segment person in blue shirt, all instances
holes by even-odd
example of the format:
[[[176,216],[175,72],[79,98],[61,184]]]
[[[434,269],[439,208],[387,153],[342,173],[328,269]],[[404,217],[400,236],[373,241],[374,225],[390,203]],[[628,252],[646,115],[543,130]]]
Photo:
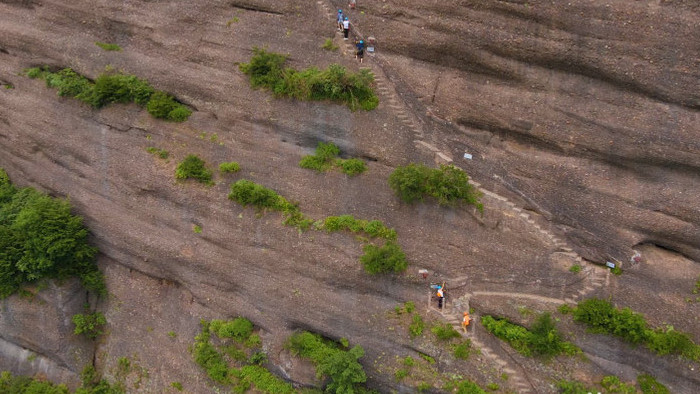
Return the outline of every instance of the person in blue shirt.
[[[357,49],[356,54],[356,59],[357,57],[360,61],[361,64],[363,61],[364,51],[364,47],[365,45],[363,40],[360,40],[356,45]]]
[[[337,22],[338,30],[341,31],[343,30],[343,25],[342,25],[344,17],[344,15],[342,9],[338,9],[337,16],[336,21],[337,19]]]

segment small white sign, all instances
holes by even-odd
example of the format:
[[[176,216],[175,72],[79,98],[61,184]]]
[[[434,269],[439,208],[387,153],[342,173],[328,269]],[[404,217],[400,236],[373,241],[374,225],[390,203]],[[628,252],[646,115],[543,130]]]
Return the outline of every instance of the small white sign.
[[[464,158],[467,159],[471,160],[473,158],[472,154],[466,153],[465,151],[464,156]]]

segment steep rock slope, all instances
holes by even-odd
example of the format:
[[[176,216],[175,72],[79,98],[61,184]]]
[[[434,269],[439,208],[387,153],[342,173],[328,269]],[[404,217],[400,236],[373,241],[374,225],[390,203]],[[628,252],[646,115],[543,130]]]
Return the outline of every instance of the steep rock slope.
[[[603,2],[575,2],[571,10],[543,3],[386,1],[363,4],[351,15],[359,30],[378,36],[380,54],[375,58],[407,106],[415,111],[427,142],[443,150],[487,188],[516,201],[519,212],[486,195],[484,216],[473,215],[468,209],[399,204],[385,182],[394,166],[412,161],[433,162],[433,154],[416,148],[415,138],[385,100],[373,113],[352,113],[340,105],[274,100],[267,92],[252,91],[234,63],[248,61],[253,45],[289,54],[294,67],[323,66],[337,61],[356,68],[350,57],[318,49],[334,29],[323,9],[307,2],[257,1],[221,2],[0,2],[0,80],[15,87],[0,91],[0,164],[17,184],[34,186],[58,196],[68,196],[94,235],[112,296],[97,305],[109,319],[109,332],[90,357],[105,374],[115,374],[117,357],[129,356],[151,372],[140,388],[159,391],[180,379],[191,392],[205,391],[209,383],[186,351],[201,319],[245,315],[263,330],[271,359],[281,375],[297,378],[281,347],[285,337],[295,329],[310,329],[333,338],[345,337],[365,347],[371,383],[385,390],[398,385],[381,370],[381,357],[414,354],[417,345],[403,332],[387,330],[386,312],[399,302],[425,299],[425,284],[415,276],[418,268],[429,268],[432,279],[457,285],[451,297],[477,291],[530,293],[563,301],[577,294],[643,294],[652,286],[643,280],[594,290],[567,269],[578,260],[520,214],[524,207],[544,229],[568,239],[582,256],[600,263],[611,258],[627,261],[637,243],[654,243],[698,259],[698,207],[691,191],[697,188],[697,78],[696,7],[690,2],[643,8],[636,2],[618,2],[614,13],[643,19],[665,34],[611,22],[608,32],[580,15],[606,15]],[[229,182],[245,177],[277,190],[314,218],[349,213],[359,218],[378,219],[395,228],[412,265],[406,276],[370,278],[359,267],[360,244],[349,234],[302,233],[282,225],[278,214],[260,215],[226,200]],[[93,78],[108,65],[145,78],[197,110],[183,125],[159,122],[134,105],[115,105],[96,111],[70,99],[59,98],[42,83],[17,75],[24,68],[41,64],[72,68]],[[83,359],[60,363],[64,355],[46,350],[62,347],[68,327],[58,327],[59,335],[23,339],[3,331],[3,340],[42,354],[64,370],[23,362],[26,351],[7,352],[0,366],[23,372],[38,372],[75,384]],[[320,141],[334,141],[347,154],[372,159],[369,173],[353,179],[337,173],[317,174],[297,167],[298,160]],[[242,165],[241,175],[218,178],[216,187],[174,182],[174,165],[189,153],[196,153],[212,165],[236,159]],[[647,54],[655,64],[648,73],[622,77],[632,69],[624,57],[643,56],[647,41],[661,49],[675,27],[687,35],[669,61],[661,50]],[[680,295],[670,294],[663,304],[685,309],[684,317],[661,309],[653,323],[669,322],[697,336],[697,306],[684,304]],[[683,391],[694,384],[693,376],[672,359],[652,370]],[[610,41],[621,56],[578,49],[567,55],[571,42]],[[464,374],[484,383],[493,378],[477,359]],[[162,161],[144,151],[150,145],[171,151],[171,161]],[[46,307],[79,314],[79,303],[58,301]],[[630,278],[643,277],[651,259],[630,268]],[[94,41],[116,42],[123,52],[103,52]],[[698,266],[681,258],[688,277],[700,275]],[[547,375],[533,366],[531,380],[546,383]],[[585,365],[591,376],[611,369]],[[465,151],[475,155],[472,161],[460,160]],[[673,279],[654,285],[666,289]]]

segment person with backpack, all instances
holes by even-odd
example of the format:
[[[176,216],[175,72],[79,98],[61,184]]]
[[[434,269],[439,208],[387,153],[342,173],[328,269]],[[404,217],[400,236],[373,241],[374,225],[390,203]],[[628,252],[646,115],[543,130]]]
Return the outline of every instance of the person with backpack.
[[[363,40],[360,40],[356,45],[357,49],[356,54],[356,58],[359,58],[361,64],[363,62],[364,50],[364,45],[365,45]]]

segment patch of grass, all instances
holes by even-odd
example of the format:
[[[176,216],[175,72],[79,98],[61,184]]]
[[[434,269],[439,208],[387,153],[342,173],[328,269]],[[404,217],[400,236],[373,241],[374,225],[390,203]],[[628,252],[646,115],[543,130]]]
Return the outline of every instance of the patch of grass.
[[[641,374],[637,376],[637,383],[639,387],[643,394],[669,394],[670,392],[668,388],[664,385],[656,380],[653,376],[646,374]]]
[[[486,392],[474,382],[467,380],[461,380],[455,379],[449,381],[444,385],[443,390],[450,392],[455,392],[461,394],[486,394]]]
[[[579,303],[574,312],[574,320],[586,324],[592,332],[612,334],[634,344],[643,343],[651,350],[660,355],[677,354],[688,359],[696,361],[700,360],[700,347],[693,342],[687,334],[676,331],[672,327],[651,329],[642,315],[634,312],[630,308],[617,309],[608,301],[592,298]]]
[[[408,375],[408,371],[405,369],[398,369],[395,373],[395,379],[398,381],[400,381]]]
[[[307,155],[303,157],[299,163],[299,167],[315,170],[319,172],[323,172],[335,167],[339,168],[344,173],[350,176],[361,174],[367,170],[367,166],[364,161],[357,159],[339,159],[335,158],[340,154],[340,149],[332,143],[327,143],[319,142],[314,155]]]
[[[406,356],[408,357],[404,358],[402,362],[404,366],[410,367],[414,366],[416,364],[416,360],[411,357],[412,356]]]
[[[601,386],[605,389],[607,393],[635,394],[638,393],[634,385],[622,382],[617,376],[609,375],[611,376],[605,376],[601,381]]]
[[[337,167],[339,167],[342,172],[350,176],[354,176],[362,173],[367,170],[367,166],[365,162],[359,159],[355,158],[349,159],[336,159],[335,163]]]
[[[203,233],[202,232],[202,227],[198,225],[193,225],[193,232],[197,234]]]
[[[333,39],[329,38],[327,38],[321,46],[321,48],[330,51],[336,51],[340,48],[338,46],[334,44]]]
[[[417,314],[412,316],[412,322],[409,326],[409,334],[411,338],[414,338],[420,336],[423,332],[425,327],[425,323],[420,315]]]
[[[66,394],[71,393],[65,384],[54,385],[52,382],[38,380],[25,376],[13,376],[9,371],[4,371],[0,373],[0,392],[13,394],[26,393],[57,394]]]
[[[331,380],[325,391],[336,392],[353,392],[367,380],[366,375],[362,366],[357,360],[365,354],[361,346],[355,346],[348,350],[339,349],[333,342],[323,340],[320,336],[307,332],[301,332],[290,337],[287,345],[292,353],[311,360],[316,366],[317,378],[327,376]]]
[[[100,312],[93,312],[95,313],[77,314],[72,316],[71,320],[75,326],[74,333],[76,335],[80,335],[82,334],[91,339],[95,339],[99,336],[103,334],[102,328],[106,325],[107,322],[105,316]]]
[[[27,361],[32,362],[37,359],[37,354],[35,353],[30,354],[27,358]]]
[[[372,244],[365,245],[363,249],[364,253],[360,259],[364,266],[366,272],[371,274],[386,273],[399,273],[405,271],[408,265],[405,254],[397,243],[393,241],[387,241],[383,246],[379,247]]]
[[[167,159],[169,156],[169,152],[165,150],[153,147],[147,147],[146,150],[149,153],[156,155],[160,158],[163,159]]]
[[[346,230],[354,233],[361,232],[370,237],[375,237],[384,238],[390,240],[395,240],[397,236],[396,230],[386,227],[381,221],[377,220],[368,221],[354,218],[352,215],[342,215],[340,216],[330,216],[325,218],[319,228],[331,232]]]
[[[481,193],[468,182],[469,178],[462,170],[454,166],[441,165],[439,169],[431,169],[421,164],[410,164],[404,167],[399,167],[389,176],[389,185],[402,200],[409,203],[423,200],[426,195],[435,198],[440,205],[454,205],[460,202],[475,206],[478,210],[483,211],[483,206],[479,201]]]
[[[240,171],[240,165],[236,162],[225,162],[219,164],[219,171],[223,174],[235,173],[239,171]]]
[[[437,324],[432,327],[431,331],[439,340],[446,341],[455,338],[462,337],[448,322],[443,324]]]
[[[95,42],[95,46],[96,45],[106,51],[122,51],[122,49],[119,45],[111,43]]]
[[[204,161],[202,159],[195,155],[190,154],[181,162],[177,166],[175,174],[176,179],[194,179],[201,183],[209,185],[213,185],[212,176],[212,171],[207,168]]]
[[[615,267],[610,270],[614,275],[618,276],[622,274],[623,272],[622,268],[621,268],[618,266]]]
[[[427,391],[433,388],[434,387],[430,384],[426,382],[421,382],[416,386],[416,390],[420,393]]]
[[[243,393],[249,390],[252,385],[257,391],[265,393],[278,394],[294,393],[294,389],[292,385],[277,377],[264,368],[258,365],[247,365],[237,369],[232,369],[230,373],[238,379],[238,382],[234,388],[234,393]]]
[[[120,357],[118,360],[118,374],[121,375],[125,375],[129,373],[131,366],[131,362],[128,357]]]
[[[538,317],[530,330],[524,327],[511,323],[505,319],[496,319],[491,316],[486,316],[482,317],[481,321],[485,328],[497,337],[507,342],[517,351],[526,356],[541,356],[547,358],[562,354],[574,355],[582,352],[576,346],[568,342],[564,342],[561,338],[561,334],[557,331],[555,324],[549,313],[544,313]]]
[[[434,358],[428,355],[423,353],[419,353],[420,357],[427,362],[432,365],[434,365],[436,362]]]
[[[467,339],[464,342],[454,345],[452,349],[453,351],[453,356],[457,359],[467,360],[471,353],[471,340]]]
[[[577,381],[563,380],[559,380],[556,384],[557,388],[559,389],[561,394],[589,394],[587,393],[599,392],[596,389],[588,388],[582,383]]]
[[[523,307],[518,307],[518,311],[521,316],[526,317],[524,316],[529,316],[534,314],[534,311],[531,309],[527,307],[521,306]]]
[[[179,391],[183,391],[183,386],[181,382],[172,382],[170,386]]]
[[[412,301],[409,301],[405,302],[403,307],[406,313],[411,314],[415,309],[415,305]]]
[[[254,55],[249,63],[243,63],[239,65],[240,70],[250,77],[251,86],[268,88],[278,97],[289,97],[301,100],[327,100],[344,103],[352,110],[362,109],[368,111],[374,109],[378,104],[378,98],[371,87],[374,77],[368,70],[361,70],[357,73],[350,73],[342,66],[334,64],[323,70],[311,67],[300,71],[284,67],[286,56],[257,48],[253,48]]]
[[[574,308],[567,304],[563,304],[558,307],[558,310],[561,314],[566,315],[574,312]]]
[[[499,384],[493,382],[488,384],[487,384],[486,388],[490,390],[495,391],[499,390],[500,387]]]
[[[577,273],[581,272],[582,268],[581,265],[577,264],[575,264],[569,268],[569,271],[573,273]]]
[[[204,368],[210,378],[216,382],[224,384],[229,383],[228,370],[228,366],[222,355],[210,342],[210,323],[202,319],[201,324],[202,330],[195,338],[195,342],[193,348],[194,357],[197,364]]]
[[[175,338],[177,337],[177,333],[173,331],[170,331],[166,334],[171,338]]]
[[[135,76],[118,73],[107,72],[102,74],[93,82],[68,68],[53,73],[46,67],[25,69],[26,75],[30,78],[37,78],[44,79],[48,87],[57,89],[59,96],[66,96],[75,98],[84,102],[95,108],[100,108],[111,103],[126,103],[133,102],[147,109],[150,114],[157,118],[175,122],[181,122],[185,120],[191,115],[191,111],[184,105],[176,101],[174,97],[165,92],[155,90],[147,81],[140,79]]]
[[[228,20],[226,24],[227,28],[231,26],[232,24],[237,23],[241,20],[240,19],[239,17],[233,17],[232,19]]]
[[[14,85],[11,83],[8,82],[4,84],[4,88],[8,90],[14,89]]]

